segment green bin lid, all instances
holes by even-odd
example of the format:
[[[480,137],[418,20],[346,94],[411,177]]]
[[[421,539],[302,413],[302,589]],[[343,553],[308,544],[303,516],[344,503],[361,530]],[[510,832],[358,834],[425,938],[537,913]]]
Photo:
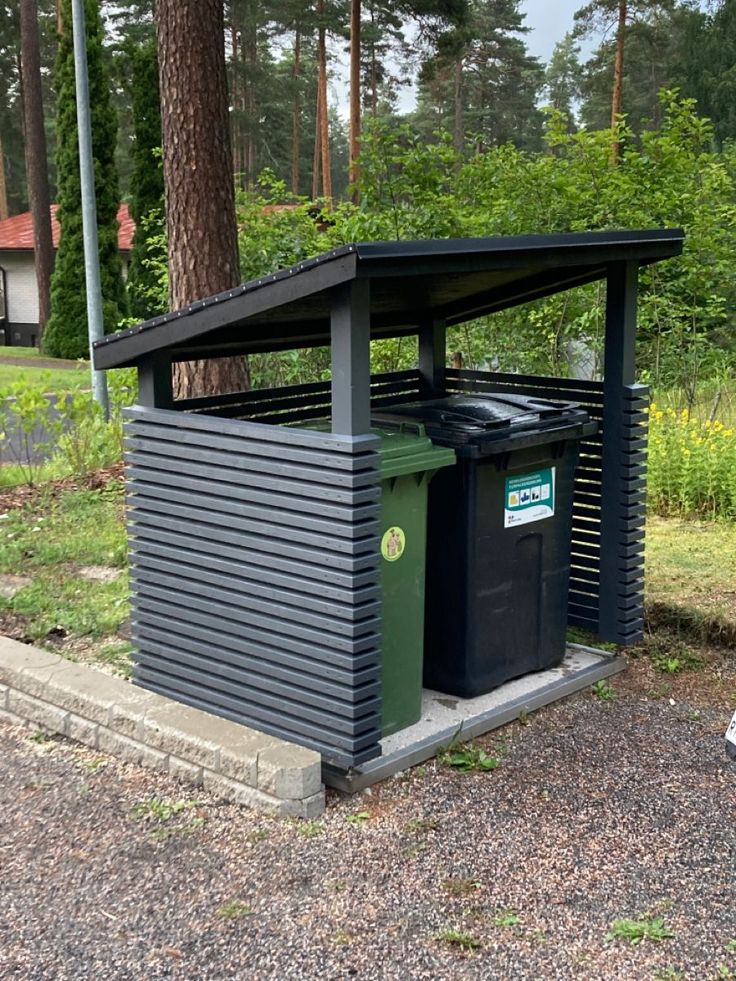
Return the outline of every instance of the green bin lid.
[[[370,431],[380,439],[379,451],[381,475],[382,479],[388,479],[412,473],[419,473],[453,465],[457,459],[453,449],[435,445],[426,434],[423,424],[410,420],[399,422],[395,425],[373,426]],[[304,428],[327,432],[331,426],[330,420],[322,418],[291,424],[296,428]]]
[[[413,473],[419,473],[453,465],[456,459],[454,450],[434,445],[425,432],[423,424],[402,425],[395,428],[373,426],[370,431],[380,439],[380,446],[379,450],[381,475],[383,480]]]

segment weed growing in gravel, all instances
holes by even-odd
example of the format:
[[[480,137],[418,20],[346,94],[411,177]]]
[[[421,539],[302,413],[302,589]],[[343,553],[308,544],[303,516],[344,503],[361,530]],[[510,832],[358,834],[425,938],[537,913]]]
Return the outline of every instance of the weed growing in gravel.
[[[647,694],[650,697],[657,700],[662,699],[669,698],[672,692],[672,685],[668,683],[663,684],[656,687],[658,688],[650,689]]]
[[[464,773],[475,771],[488,772],[498,767],[500,760],[496,757],[489,756],[484,750],[471,744],[455,747],[451,744],[447,749],[438,751],[438,759],[440,763]]]
[[[482,884],[479,880],[467,878],[448,878],[442,884],[444,889],[451,895],[456,896],[465,895],[481,888]]]
[[[50,741],[50,737],[49,734],[42,730],[37,730],[29,737],[33,742],[41,744]]]
[[[612,685],[603,680],[598,680],[592,687],[592,692],[595,697],[602,701],[613,701],[617,696],[615,690]]]
[[[160,823],[165,823],[184,811],[190,810],[198,806],[198,801],[187,800],[170,801],[156,797],[140,802],[133,807],[133,816],[141,820],[154,820]]]
[[[164,841],[176,836],[185,836],[190,835],[205,825],[206,819],[201,816],[196,816],[191,818],[187,823],[172,825],[168,824],[155,828],[151,833],[151,839],[154,841]]]
[[[342,929],[336,931],[332,936],[333,943],[342,946],[349,945],[354,940],[354,935],[349,931]]]
[[[356,826],[362,825],[370,819],[370,813],[366,811],[362,811],[351,815],[346,816],[345,820],[350,824]]]
[[[265,840],[269,837],[269,832],[264,829],[257,829],[247,835],[247,840],[253,842],[259,842]]]
[[[736,979],[736,971],[732,970],[728,965],[723,964],[719,966],[719,972],[718,977],[727,981],[732,981],[732,979]]]
[[[512,910],[508,910],[504,911],[500,911],[492,920],[494,926],[503,928],[514,927],[520,924],[521,920],[517,913]]]
[[[297,833],[302,837],[307,838],[312,838],[321,835],[325,829],[321,821],[310,820],[312,821],[302,821],[297,823],[296,826]]]
[[[653,977],[653,981],[680,981],[683,979],[684,975],[673,967],[668,967],[658,970]]]
[[[668,674],[677,674],[687,669],[699,668],[703,666],[703,662],[702,658],[695,654],[683,645],[682,649],[677,652],[679,653],[658,654],[653,657],[653,662],[656,668],[663,673]]]
[[[448,927],[440,930],[434,935],[434,939],[440,942],[453,946],[458,947],[464,952],[470,952],[483,946],[480,941],[470,933]]]
[[[79,765],[91,774],[95,774],[99,772],[108,765],[108,760],[101,758],[97,758],[89,760],[81,760]]]
[[[439,827],[439,820],[432,818],[414,818],[407,822],[404,829],[407,833],[418,834],[435,830]]]
[[[612,925],[606,939],[611,940],[624,939],[635,945],[645,940],[660,941],[674,937],[673,931],[665,925],[664,919],[660,917],[653,918],[649,913],[638,919],[617,919]]]
[[[254,914],[254,909],[247,904],[239,900],[230,900],[220,906],[216,912],[218,917],[227,920],[234,920],[249,916]]]

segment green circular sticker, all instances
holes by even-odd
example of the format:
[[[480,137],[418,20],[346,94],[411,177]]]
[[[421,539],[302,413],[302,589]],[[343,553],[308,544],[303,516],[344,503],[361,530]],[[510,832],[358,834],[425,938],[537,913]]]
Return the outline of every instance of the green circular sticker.
[[[390,562],[394,562],[401,558],[404,552],[406,543],[404,531],[399,526],[392,526],[384,534],[381,541],[381,553],[384,559]]]

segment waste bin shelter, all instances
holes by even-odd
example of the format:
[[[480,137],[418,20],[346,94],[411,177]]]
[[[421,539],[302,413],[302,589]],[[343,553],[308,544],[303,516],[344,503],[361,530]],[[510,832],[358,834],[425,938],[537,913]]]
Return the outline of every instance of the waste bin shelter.
[[[641,639],[643,622],[643,558],[647,389],[634,383],[638,268],[681,253],[684,233],[668,229],[500,238],[352,244],[105,338],[94,346],[95,368],[137,367],[139,402],[126,413],[126,458],[136,683],[181,701],[319,750],[330,765],[348,769],[381,755],[381,618],[378,521],[380,478],[377,438],[369,432],[372,410],[455,393],[507,392],[580,402],[599,424],[599,433],[584,439],[575,479],[569,621],[612,643],[629,644]],[[601,279],[606,283],[604,378],[592,381],[446,368],[445,328]],[[172,395],[171,362],[330,345],[331,381],[175,401]],[[418,369],[370,376],[370,340],[418,334]],[[331,432],[282,424],[331,417]]]

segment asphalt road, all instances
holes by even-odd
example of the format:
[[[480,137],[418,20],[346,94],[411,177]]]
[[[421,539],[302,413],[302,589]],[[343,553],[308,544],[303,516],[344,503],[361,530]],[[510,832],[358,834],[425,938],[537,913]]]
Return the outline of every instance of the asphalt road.
[[[10,412],[0,415],[0,435],[3,439],[0,443],[0,462],[18,464],[39,464],[49,459],[53,454],[55,447],[47,429],[42,426],[37,426],[25,433],[15,413]],[[49,419],[52,423],[59,420],[59,413],[56,407],[56,396],[52,394],[45,396],[49,402]]]

